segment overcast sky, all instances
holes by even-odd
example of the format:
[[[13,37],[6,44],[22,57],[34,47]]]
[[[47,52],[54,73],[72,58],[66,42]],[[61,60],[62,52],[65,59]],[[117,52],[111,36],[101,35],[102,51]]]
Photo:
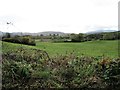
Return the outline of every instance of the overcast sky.
[[[98,30],[102,29],[117,30],[118,20],[118,1],[120,0],[0,0],[0,31],[15,32],[33,32],[52,31],[59,31],[73,33],[81,33],[91,31]],[[5,22],[11,22],[14,24],[8,24]]]

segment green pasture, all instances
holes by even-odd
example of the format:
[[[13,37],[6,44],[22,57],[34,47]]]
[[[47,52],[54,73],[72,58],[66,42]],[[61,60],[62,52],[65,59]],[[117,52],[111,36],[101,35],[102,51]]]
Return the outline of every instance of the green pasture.
[[[58,53],[59,55],[62,54],[62,55],[67,54],[74,53],[76,55],[80,56],[80,55],[95,56],[101,56],[105,55],[103,56],[114,57],[118,57],[118,40],[113,40],[115,41],[92,41],[77,43],[58,43],[42,42],[37,42],[37,46],[36,47],[40,49],[42,49],[48,52],[50,56],[56,56]]]
[[[93,41],[74,43],[70,42],[72,43],[59,43],[45,42],[41,42],[37,41],[36,44],[37,42],[36,46],[31,46],[18,44],[3,42],[2,48],[3,52],[5,52],[16,49],[18,47],[36,48],[39,49],[47,51],[50,56],[51,57],[59,55],[72,54],[78,55],[79,56],[83,55],[88,56],[104,56],[102,55],[109,57],[118,57],[118,40],[114,40],[110,41]]]

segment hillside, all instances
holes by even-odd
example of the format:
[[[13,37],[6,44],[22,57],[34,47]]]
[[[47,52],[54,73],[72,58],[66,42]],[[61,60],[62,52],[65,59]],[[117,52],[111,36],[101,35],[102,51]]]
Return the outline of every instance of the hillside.
[[[93,34],[102,33],[105,32],[103,33],[108,32],[118,32],[115,30],[94,30],[96,31],[90,31],[85,33],[88,34]]]
[[[59,34],[57,35],[64,35],[68,33],[61,32],[49,31],[44,31],[46,32],[41,32],[38,34],[42,34],[46,36],[51,34],[51,35],[55,34],[55,35]]]
[[[67,33],[54,31],[46,31],[44,32],[33,33],[25,32],[12,32],[11,34],[12,36],[19,35],[19,36],[26,35],[39,36],[42,34],[42,35],[46,36],[52,34],[50,35],[56,34],[57,36],[57,34],[61,36],[68,35],[66,34],[70,34],[72,33]],[[91,31],[84,33],[87,34],[93,34],[107,32],[118,32],[115,30],[94,30],[96,31]],[[3,33],[3,35],[7,32],[1,32],[0,30],[0,35],[2,35]]]
[[[68,33],[60,32],[50,31],[47,31],[43,32],[34,33],[22,32],[15,32],[11,33],[11,36],[20,35],[18,36],[26,35],[39,36],[42,34],[42,35],[46,36],[52,34],[50,35],[56,34],[57,36],[57,34],[62,36],[63,35],[70,34]],[[4,34],[7,32],[0,32]]]

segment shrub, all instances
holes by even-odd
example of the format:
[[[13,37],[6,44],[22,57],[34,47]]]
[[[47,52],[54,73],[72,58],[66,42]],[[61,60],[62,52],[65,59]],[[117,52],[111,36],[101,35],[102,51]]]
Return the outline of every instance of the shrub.
[[[34,40],[29,37],[14,37],[12,38],[4,38],[3,41],[15,43],[17,43],[29,45],[35,46],[36,45],[35,40]]]
[[[61,55],[56,57],[50,58],[45,55],[47,53],[41,50],[33,49],[20,48],[16,48],[16,50],[7,52],[8,53],[3,53],[3,67],[2,65],[3,71],[2,69],[3,75],[3,79],[2,77],[3,83],[3,88],[7,89],[9,88],[13,88],[15,89],[16,87],[21,88],[29,87],[36,88],[83,88],[81,89],[88,88],[105,88],[112,87],[114,90],[116,87],[120,88],[120,59],[113,59],[102,57],[96,57],[78,56],[73,55],[75,54],[70,54],[63,56]]]
[[[107,87],[116,88],[120,88],[119,85],[120,87],[120,59],[116,59],[110,60],[111,59],[107,60],[109,59],[103,59],[103,60],[99,62],[96,69],[98,76],[100,76],[104,81],[105,83],[106,81]]]

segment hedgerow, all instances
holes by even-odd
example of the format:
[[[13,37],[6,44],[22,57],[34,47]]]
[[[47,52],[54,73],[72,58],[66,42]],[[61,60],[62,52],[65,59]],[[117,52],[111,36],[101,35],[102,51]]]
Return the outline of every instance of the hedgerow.
[[[27,37],[15,37],[11,38],[3,38],[2,40],[7,42],[16,43],[30,45],[35,46],[36,45],[35,40],[31,39],[33,38]]]

